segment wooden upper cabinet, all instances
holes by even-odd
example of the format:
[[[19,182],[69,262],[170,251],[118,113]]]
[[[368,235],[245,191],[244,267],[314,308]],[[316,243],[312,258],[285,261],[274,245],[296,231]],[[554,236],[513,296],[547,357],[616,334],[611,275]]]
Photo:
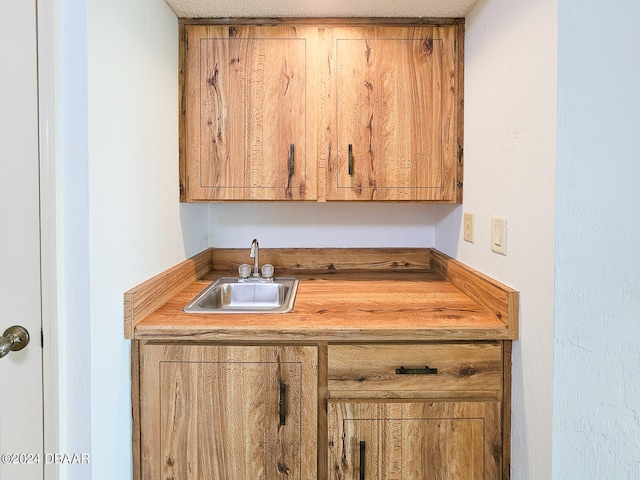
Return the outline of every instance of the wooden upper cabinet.
[[[274,27],[185,25],[183,47],[183,108],[181,150],[181,198],[185,201],[234,200],[315,200],[317,195],[316,74],[317,28],[310,27],[278,26]]]
[[[333,26],[302,20],[298,24],[288,21],[273,25],[183,25],[181,56],[181,114],[180,159],[181,201],[243,200],[422,201],[458,203],[462,202],[463,113],[463,63],[464,23],[455,19],[443,25],[374,25],[360,21],[342,21]]]
[[[341,27],[326,30],[324,41],[329,61],[322,64],[323,97],[322,110],[322,146],[326,156],[326,200],[368,200],[461,202],[462,192],[462,102],[463,24],[441,26]]]

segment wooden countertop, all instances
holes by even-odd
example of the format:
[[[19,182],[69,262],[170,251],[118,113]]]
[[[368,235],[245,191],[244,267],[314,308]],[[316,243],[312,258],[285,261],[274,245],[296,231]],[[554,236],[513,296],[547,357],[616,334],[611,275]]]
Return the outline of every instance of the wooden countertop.
[[[276,266],[276,276],[296,276],[300,281],[293,311],[285,314],[198,314],[182,312],[182,307],[219,276],[235,276],[237,265],[247,262],[248,249],[209,249],[125,293],[125,336],[132,339],[165,340],[268,342],[279,341],[321,341],[336,342],[517,339],[518,292],[432,249],[261,249],[260,264],[271,263]]]

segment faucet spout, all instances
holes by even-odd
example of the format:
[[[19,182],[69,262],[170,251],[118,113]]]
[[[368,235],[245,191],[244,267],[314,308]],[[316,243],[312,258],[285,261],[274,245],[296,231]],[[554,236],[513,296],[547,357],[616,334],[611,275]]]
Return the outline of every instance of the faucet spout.
[[[253,239],[250,249],[250,258],[254,258],[254,270],[253,277],[260,277],[259,268],[259,245],[257,239]]]

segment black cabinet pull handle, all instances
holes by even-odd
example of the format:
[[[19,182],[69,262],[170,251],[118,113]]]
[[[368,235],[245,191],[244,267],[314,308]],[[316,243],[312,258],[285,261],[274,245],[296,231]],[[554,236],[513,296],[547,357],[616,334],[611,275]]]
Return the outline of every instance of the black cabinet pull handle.
[[[423,368],[418,368],[414,369],[410,368],[409,369],[402,366],[396,369],[395,373],[399,375],[403,374],[406,375],[434,375],[438,373],[437,368],[430,368],[428,365]]]
[[[285,382],[280,382],[279,389],[280,387],[279,410],[279,425],[282,426],[286,425],[286,417],[287,413],[286,408],[287,401],[286,400],[287,386]]]
[[[289,176],[293,176],[295,171],[294,164],[294,148],[295,150],[294,144],[290,144],[289,155]]]
[[[360,441],[359,444],[359,480],[365,480],[365,448],[366,444],[365,441]]]
[[[353,148],[352,144],[348,144],[348,172],[349,176],[352,176],[353,174],[354,161],[353,154]]]

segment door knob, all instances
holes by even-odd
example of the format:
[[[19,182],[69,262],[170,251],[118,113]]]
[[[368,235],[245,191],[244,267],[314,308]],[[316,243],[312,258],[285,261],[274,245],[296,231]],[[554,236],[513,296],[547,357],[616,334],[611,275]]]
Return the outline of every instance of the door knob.
[[[20,326],[12,326],[5,330],[2,337],[0,337],[0,359],[12,351],[18,351],[23,349],[29,343],[30,337],[28,331],[24,328]]]

